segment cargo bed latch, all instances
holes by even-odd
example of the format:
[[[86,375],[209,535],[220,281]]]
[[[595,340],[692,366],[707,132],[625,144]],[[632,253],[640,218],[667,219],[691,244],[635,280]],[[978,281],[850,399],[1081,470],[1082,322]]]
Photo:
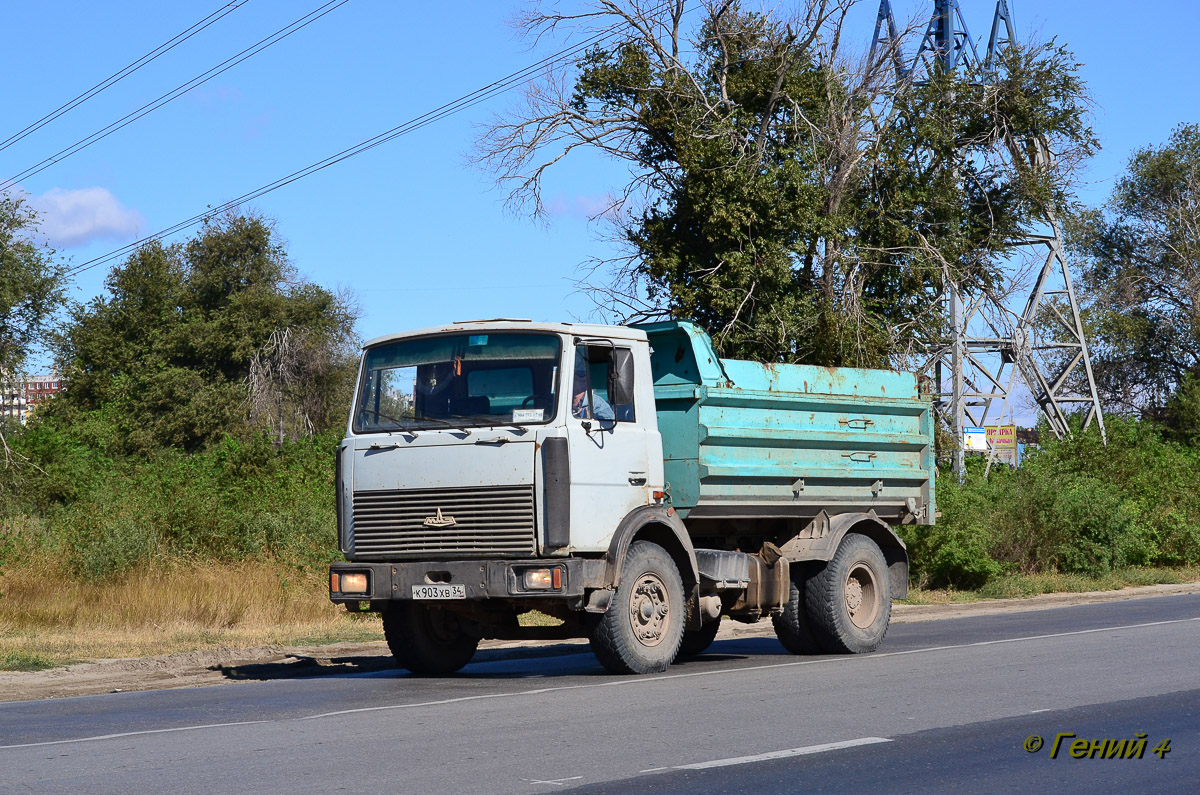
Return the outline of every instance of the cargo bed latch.
[[[793,494],[793,498],[796,499],[799,497],[800,493],[804,491],[805,485],[805,480],[801,478],[793,482],[791,489]]]

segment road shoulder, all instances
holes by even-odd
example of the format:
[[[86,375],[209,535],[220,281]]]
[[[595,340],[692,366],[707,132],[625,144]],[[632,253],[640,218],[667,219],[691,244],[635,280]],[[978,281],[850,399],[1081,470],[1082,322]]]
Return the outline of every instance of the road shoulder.
[[[206,686],[230,683],[388,670],[394,666],[385,644],[381,641],[298,647],[267,646],[242,649],[223,648],[148,658],[101,660],[41,671],[0,673],[0,701],[21,701],[120,692]],[[1034,611],[1069,606],[1196,593],[1200,593],[1200,582],[1134,587],[1113,591],[1042,595],[1020,599],[992,600],[958,604],[894,605],[892,622],[899,624]],[[561,655],[587,651],[586,640],[541,642],[483,641],[476,659],[480,661]],[[726,620],[717,640],[774,635],[770,621],[744,624]]]

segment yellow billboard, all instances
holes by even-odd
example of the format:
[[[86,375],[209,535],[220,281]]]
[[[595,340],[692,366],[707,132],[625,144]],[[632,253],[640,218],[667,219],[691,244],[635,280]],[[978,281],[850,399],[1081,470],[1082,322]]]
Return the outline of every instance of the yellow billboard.
[[[984,426],[988,445],[995,451],[995,460],[1011,465],[1015,465],[1017,458],[1017,427],[1013,425],[1003,425],[999,426]]]

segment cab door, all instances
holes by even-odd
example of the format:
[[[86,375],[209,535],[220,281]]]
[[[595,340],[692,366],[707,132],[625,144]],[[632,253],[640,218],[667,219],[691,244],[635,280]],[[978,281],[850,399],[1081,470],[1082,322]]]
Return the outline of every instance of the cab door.
[[[635,508],[651,501],[651,471],[648,452],[652,441],[657,445],[657,431],[648,432],[642,418],[644,413],[653,411],[653,405],[644,405],[633,383],[635,356],[630,342],[585,339],[575,341],[569,395],[568,437],[571,475],[571,545],[575,550],[606,551],[619,522]]]

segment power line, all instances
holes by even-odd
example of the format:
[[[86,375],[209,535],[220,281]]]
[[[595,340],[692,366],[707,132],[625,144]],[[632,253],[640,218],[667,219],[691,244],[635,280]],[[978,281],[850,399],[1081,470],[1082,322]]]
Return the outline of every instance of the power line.
[[[248,2],[250,0],[233,0],[123,68],[4,140],[0,142],[0,151],[4,150],[82,104],[126,77],[132,74]]]
[[[535,73],[552,64],[574,57],[587,48],[615,35],[625,25],[614,25],[574,45],[563,49],[547,57],[423,114],[278,179],[164,229],[88,261],[69,271],[67,275],[71,276],[121,258],[148,242],[156,241],[194,226],[246,202],[250,201],[402,136],[420,129],[441,119],[460,112],[509,90]]]
[[[24,179],[37,174],[106,137],[174,100],[293,34],[344,4],[350,0],[328,0],[328,2],[226,60],[116,121],[6,180],[0,187],[0,192],[11,188]]]

